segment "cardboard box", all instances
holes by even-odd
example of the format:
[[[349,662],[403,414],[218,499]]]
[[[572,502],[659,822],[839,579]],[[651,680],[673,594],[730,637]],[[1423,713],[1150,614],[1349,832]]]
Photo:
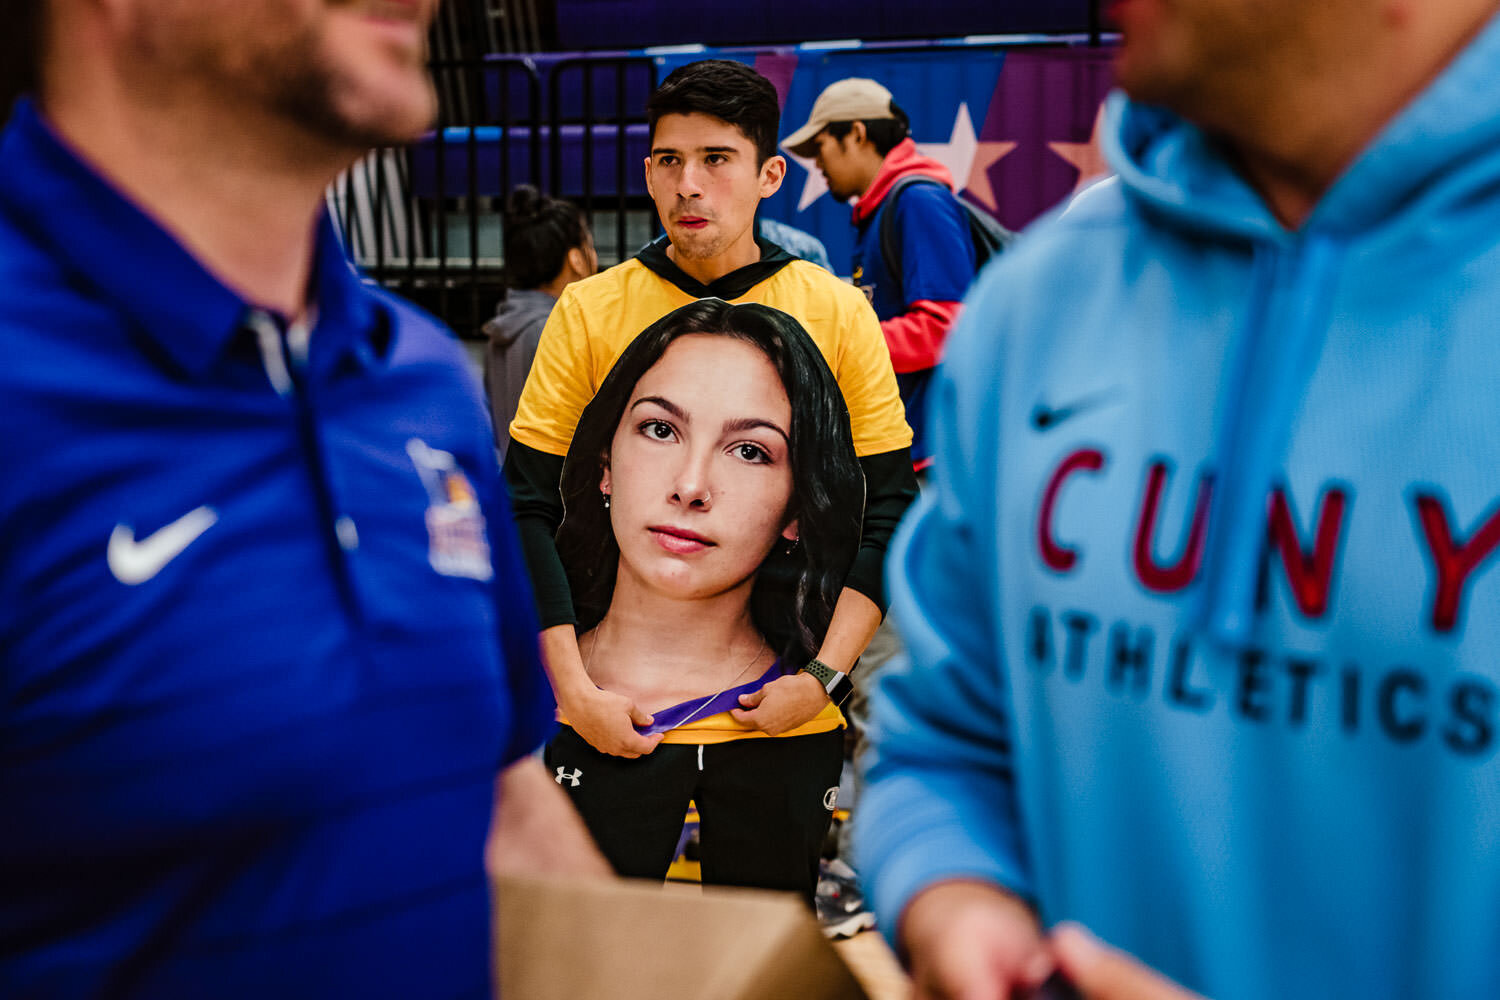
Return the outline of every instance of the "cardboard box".
[[[502,877],[493,881],[496,979],[502,1000],[762,1000],[766,998],[806,1000],[866,1000],[865,992],[822,934],[810,912],[792,895],[741,889],[706,889],[701,893],[667,891],[648,881]]]

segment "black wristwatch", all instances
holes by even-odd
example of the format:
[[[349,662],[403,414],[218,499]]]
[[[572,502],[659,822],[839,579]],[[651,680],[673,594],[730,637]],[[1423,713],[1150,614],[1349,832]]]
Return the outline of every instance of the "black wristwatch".
[[[821,683],[835,705],[842,705],[853,691],[853,684],[849,675],[833,668],[819,660],[814,658],[801,668],[801,671],[812,675]]]

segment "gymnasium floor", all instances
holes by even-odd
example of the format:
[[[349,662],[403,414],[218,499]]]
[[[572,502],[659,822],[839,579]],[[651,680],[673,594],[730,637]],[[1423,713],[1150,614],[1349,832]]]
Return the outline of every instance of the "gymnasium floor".
[[[875,931],[865,931],[847,940],[834,943],[836,949],[864,988],[871,1000],[909,1000],[912,989],[911,983],[881,935]]]

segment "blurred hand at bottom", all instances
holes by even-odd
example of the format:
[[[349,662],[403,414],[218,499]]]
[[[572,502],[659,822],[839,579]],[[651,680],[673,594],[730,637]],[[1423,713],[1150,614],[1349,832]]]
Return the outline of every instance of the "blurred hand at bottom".
[[[915,895],[901,915],[899,941],[909,961],[915,988],[915,1000],[1010,1000],[1012,994],[1022,995],[1048,978],[1055,965],[1032,911],[1017,897],[987,882],[957,880],[937,884]]]
[[[1202,1000],[1198,995],[1179,986],[1125,953],[1101,943],[1079,924],[1063,923],[1056,927],[1048,940],[1062,974],[1086,1000]]]

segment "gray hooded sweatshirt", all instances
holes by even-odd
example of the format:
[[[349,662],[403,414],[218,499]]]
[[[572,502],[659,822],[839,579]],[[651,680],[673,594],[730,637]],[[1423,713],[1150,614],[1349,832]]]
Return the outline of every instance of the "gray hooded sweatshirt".
[[[509,426],[516,413],[519,397],[535,356],[542,330],[555,302],[552,296],[541,290],[511,290],[497,308],[496,315],[483,325],[488,340],[484,369],[485,387],[489,400],[497,445],[502,463],[509,443]]]

